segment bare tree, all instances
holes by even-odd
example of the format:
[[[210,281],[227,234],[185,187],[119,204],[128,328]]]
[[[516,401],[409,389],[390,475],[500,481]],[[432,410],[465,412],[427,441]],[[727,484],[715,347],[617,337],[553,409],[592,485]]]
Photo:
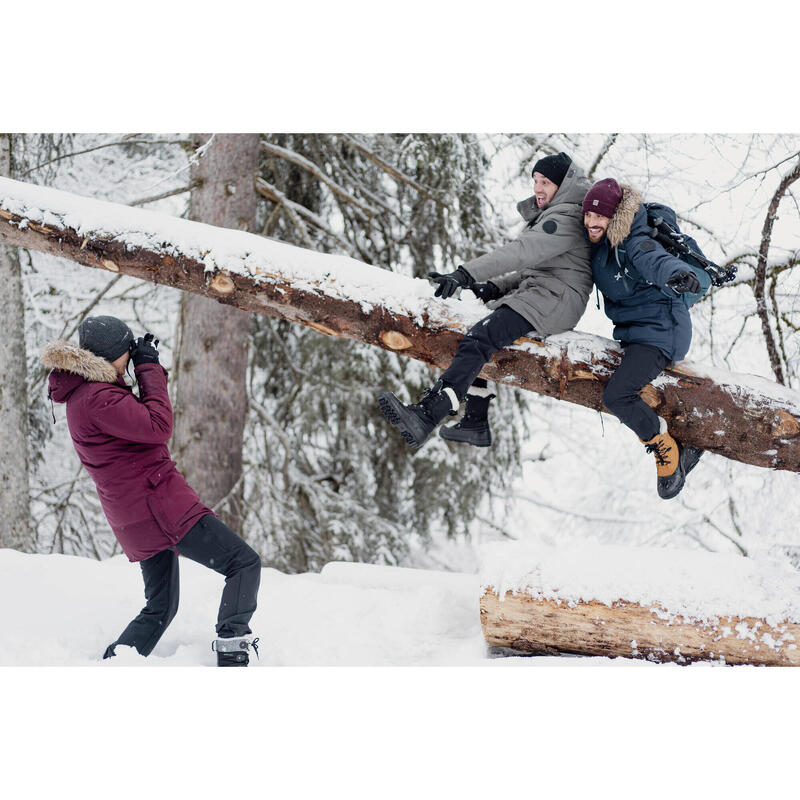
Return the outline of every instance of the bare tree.
[[[774,277],[771,285],[770,294],[774,311],[776,327],[780,341],[782,354],[779,350],[770,325],[765,293],[767,265],[767,258],[771,242],[773,228],[780,202],[791,185],[800,178],[800,158],[792,170],[783,177],[773,196],[768,208],[763,227],[755,274],[755,280],[753,289],[756,300],[756,306],[769,356],[772,369],[778,382],[785,383],[783,364],[786,360],[780,323],[780,318],[774,292],[776,283]]]
[[[29,516],[28,408],[27,401],[24,314],[22,279],[19,255],[16,247],[0,244],[0,317],[3,321],[3,331],[0,337],[0,455],[0,546],[26,550],[31,548]],[[0,134],[0,176],[12,176],[12,134]]]
[[[246,380],[248,353],[249,315],[245,312],[193,294],[182,296],[175,373],[176,398],[173,450],[181,470],[206,503],[215,508],[230,527],[240,529],[243,432],[247,409]],[[259,135],[194,135],[195,154],[192,165],[189,217],[194,220],[241,230],[255,230],[257,200],[254,185],[259,156]]]

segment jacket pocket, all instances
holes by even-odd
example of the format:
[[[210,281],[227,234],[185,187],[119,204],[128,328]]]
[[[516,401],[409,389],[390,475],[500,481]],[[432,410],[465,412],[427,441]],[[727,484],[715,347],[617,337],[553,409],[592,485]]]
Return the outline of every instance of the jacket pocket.
[[[172,473],[168,470],[164,470],[160,475],[158,470],[147,476],[153,488],[146,498],[147,505],[153,518],[166,537],[173,543],[177,542],[180,532],[179,527],[185,512],[185,503],[180,502],[179,493],[174,490],[171,479]]]
[[[540,285],[523,288],[517,292],[516,297],[531,308],[535,312],[542,317],[549,317],[556,309],[559,305],[563,297],[566,287],[563,285],[556,289],[552,289],[548,287]]]

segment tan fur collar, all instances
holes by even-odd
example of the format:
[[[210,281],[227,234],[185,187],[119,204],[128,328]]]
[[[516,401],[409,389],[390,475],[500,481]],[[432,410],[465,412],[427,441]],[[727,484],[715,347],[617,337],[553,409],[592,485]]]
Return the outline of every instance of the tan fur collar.
[[[634,218],[642,202],[642,195],[631,186],[626,184],[620,184],[623,195],[609,223],[607,230],[607,235],[610,246],[614,248],[627,238],[630,233]]]
[[[96,355],[90,351],[64,340],[55,340],[44,347],[41,352],[41,362],[47,368],[76,374],[90,382],[101,382],[116,383],[118,377],[115,369],[110,362]]]

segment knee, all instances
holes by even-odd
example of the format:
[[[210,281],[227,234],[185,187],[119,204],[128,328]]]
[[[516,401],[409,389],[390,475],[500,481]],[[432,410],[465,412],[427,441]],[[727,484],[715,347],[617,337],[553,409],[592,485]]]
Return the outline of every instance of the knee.
[[[245,544],[245,550],[243,554],[244,562],[244,568],[253,571],[260,571],[262,566],[259,554],[251,547]]]
[[[230,575],[242,572],[253,573],[261,571],[261,560],[259,554],[250,546],[242,541],[234,557],[231,561],[228,573]]]
[[[160,599],[160,602],[155,605],[149,604],[150,608],[148,609],[152,615],[158,619],[158,623],[162,630],[167,628],[177,614],[179,603],[179,594],[176,592],[171,592]]]

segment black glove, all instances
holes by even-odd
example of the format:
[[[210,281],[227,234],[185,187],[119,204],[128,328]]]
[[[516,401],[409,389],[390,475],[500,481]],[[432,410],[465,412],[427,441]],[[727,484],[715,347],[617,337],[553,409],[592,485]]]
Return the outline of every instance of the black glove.
[[[702,288],[700,283],[694,272],[687,270],[681,270],[678,274],[667,281],[666,285],[673,289],[677,294],[692,293],[699,293]]]
[[[160,340],[153,341],[153,334],[147,333],[143,338],[141,337],[133,342],[130,347],[131,357],[135,367],[147,363],[159,364],[159,354],[157,348]]]
[[[496,299],[503,295],[498,287],[491,281],[486,282],[478,283],[473,283],[470,289],[480,300],[486,303]]]
[[[457,270],[451,273],[443,274],[432,272],[428,273],[428,280],[437,285],[435,293],[435,297],[449,298],[460,289],[465,288],[470,288],[474,283],[474,279],[465,271],[461,265]]]

